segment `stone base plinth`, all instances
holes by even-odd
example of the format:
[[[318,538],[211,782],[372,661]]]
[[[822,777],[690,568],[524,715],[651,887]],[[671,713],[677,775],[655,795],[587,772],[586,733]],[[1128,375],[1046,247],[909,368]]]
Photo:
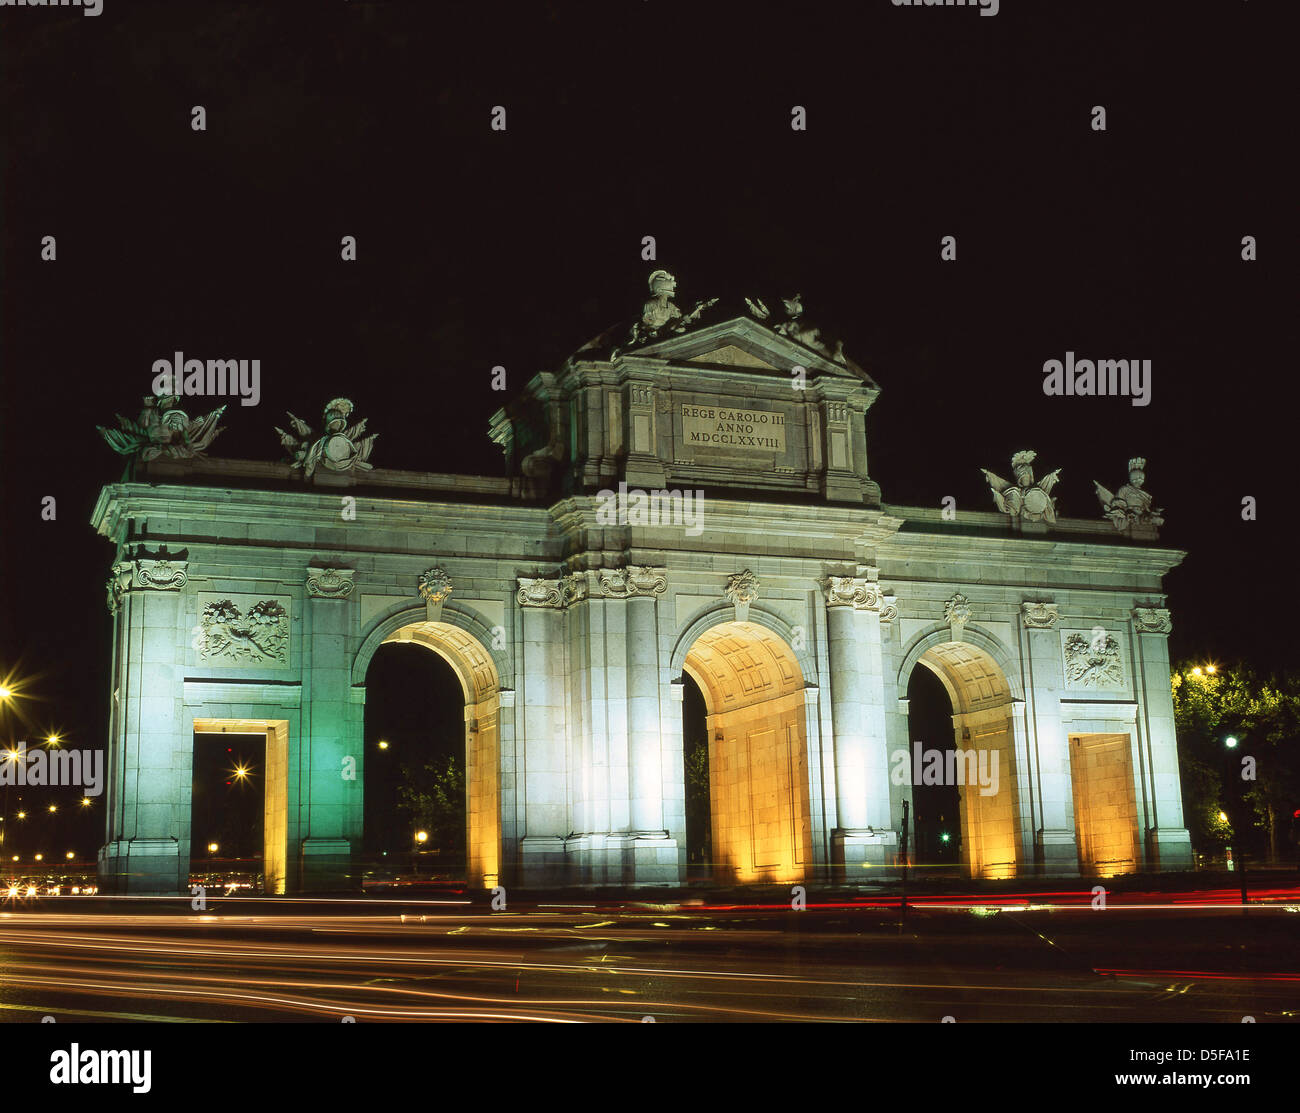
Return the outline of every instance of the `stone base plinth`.
[[[1148,869],[1163,871],[1175,871],[1190,870],[1194,868],[1194,856],[1189,833],[1186,828],[1158,828],[1148,831],[1147,840]]]
[[[99,849],[98,857],[99,890],[104,893],[119,895],[188,895],[188,858],[182,856],[179,842],[172,838],[138,838],[112,842]]]
[[[1065,829],[1041,829],[1037,832],[1035,845],[1036,869],[1039,875],[1049,877],[1079,877],[1078,847],[1074,831]]]
[[[835,829],[832,834],[831,847],[831,874],[833,882],[839,884],[853,884],[891,879],[902,873],[897,861],[898,851],[898,837],[896,831],[877,829]]]
[[[527,888],[566,885],[627,887],[677,885],[682,881],[682,852],[676,839],[669,838],[666,831],[649,832],[603,832],[574,835],[567,838],[527,837],[523,840],[521,859],[522,885]]]
[[[360,890],[362,880],[360,867],[353,864],[351,842],[343,838],[308,838],[302,842],[299,857],[299,882],[296,891],[343,891]]]
[[[546,888],[563,886],[567,881],[567,863],[565,851],[565,839],[561,836],[526,836],[520,841],[519,854],[519,884],[524,888]]]

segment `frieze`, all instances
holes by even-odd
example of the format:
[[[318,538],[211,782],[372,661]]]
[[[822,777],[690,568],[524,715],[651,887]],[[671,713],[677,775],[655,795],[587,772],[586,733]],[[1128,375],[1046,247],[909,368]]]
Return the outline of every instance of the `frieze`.
[[[289,665],[290,599],[286,597],[229,596],[216,593],[200,593],[198,600],[198,622],[193,631],[192,645],[200,662],[215,665],[253,666],[258,665],[285,666]]]
[[[1079,632],[1063,633],[1063,651],[1065,680],[1068,687],[1088,689],[1117,689],[1123,686],[1123,668],[1119,641],[1102,626],[1094,626],[1090,633]]]

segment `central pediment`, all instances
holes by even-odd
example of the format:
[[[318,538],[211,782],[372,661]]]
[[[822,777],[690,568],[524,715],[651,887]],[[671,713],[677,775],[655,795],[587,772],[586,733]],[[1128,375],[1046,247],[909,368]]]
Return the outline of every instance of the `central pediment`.
[[[613,358],[651,358],[674,364],[689,363],[722,367],[734,367],[779,373],[787,379],[796,367],[802,367],[811,376],[832,376],[878,389],[866,371],[842,355],[839,360],[775,331],[762,322],[741,316],[660,338],[618,351]]]
[[[541,498],[618,488],[766,490],[819,496],[829,501],[879,505],[879,490],[867,471],[865,416],[880,390],[869,374],[844,354],[844,343],[804,317],[802,296],[766,300],[748,297],[720,305],[717,297],[677,304],[676,281],[667,271],[654,271],[638,318],[609,328],[576,351],[556,374],[541,372],[492,419],[491,434],[506,454],[508,469],[524,491]]]
[[[756,355],[734,344],[727,344],[700,355],[689,357],[689,362],[728,367],[732,366],[747,367],[768,370],[778,370],[774,366]]]

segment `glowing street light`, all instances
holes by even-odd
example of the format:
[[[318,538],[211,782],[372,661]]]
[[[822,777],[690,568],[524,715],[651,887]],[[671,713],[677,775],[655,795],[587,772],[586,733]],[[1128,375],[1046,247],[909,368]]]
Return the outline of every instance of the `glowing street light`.
[[[92,798],[84,795],[80,802],[82,807],[86,807],[91,806],[92,802]]]
[[[57,812],[57,805],[51,804],[48,808],[49,812],[53,813]]]
[[[1234,736],[1228,736],[1224,741],[1225,746],[1230,749],[1236,748],[1238,744],[1238,739]]]
[[[43,853],[37,853],[34,857],[35,861],[39,862],[43,860]]]
[[[1203,675],[1204,670],[1199,666],[1192,668],[1191,673],[1192,675],[1199,678]]]
[[[0,701],[8,700],[14,695],[13,690],[6,686],[0,685]]]
[[[54,748],[58,747],[60,743],[60,739],[58,735],[54,733],[47,736],[46,741],[47,746]]]
[[[241,764],[236,766],[232,771],[235,778],[241,781],[245,780],[250,775],[249,768],[246,766]]]
[[[422,830],[415,833],[415,841],[420,844],[424,844],[428,839],[428,833]]]
[[[207,847],[209,854],[216,854],[219,849],[219,844],[215,842],[210,842]]]
[[[1224,823],[1228,822],[1228,818],[1225,812],[1221,810],[1218,814],[1219,821]]]
[[[389,744],[386,740],[382,740],[377,743],[378,749],[382,750],[386,750],[389,748]]]
[[[21,820],[26,818],[26,811],[20,811],[16,813],[16,817]]]
[[[1205,671],[1210,675],[1216,674],[1216,666],[1212,665],[1207,665]]]
[[[74,851],[69,851],[65,854],[66,859],[70,860],[74,859],[75,855]]]

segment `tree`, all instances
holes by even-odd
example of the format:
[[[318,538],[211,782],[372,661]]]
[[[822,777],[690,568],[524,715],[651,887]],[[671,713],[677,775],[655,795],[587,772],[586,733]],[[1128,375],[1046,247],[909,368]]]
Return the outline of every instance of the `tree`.
[[[440,755],[414,767],[404,763],[401,767],[402,782],[398,789],[398,811],[407,818],[413,828],[427,831],[432,845],[453,858],[463,857],[466,846],[466,795],[464,770],[455,755]]]
[[[701,736],[688,743],[686,749],[684,766],[685,778],[685,811],[688,845],[700,845],[705,862],[711,858],[711,848],[708,746],[706,737]]]
[[[1293,810],[1300,804],[1300,677],[1261,680],[1246,666],[1223,668],[1182,665],[1171,678],[1186,820],[1194,845],[1203,850],[1224,845],[1232,831],[1218,816],[1225,810],[1240,828],[1235,834],[1239,842],[1250,838],[1252,830],[1263,836],[1270,857],[1277,861],[1284,854],[1283,835]],[[1227,749],[1225,739],[1236,736],[1239,746]]]

